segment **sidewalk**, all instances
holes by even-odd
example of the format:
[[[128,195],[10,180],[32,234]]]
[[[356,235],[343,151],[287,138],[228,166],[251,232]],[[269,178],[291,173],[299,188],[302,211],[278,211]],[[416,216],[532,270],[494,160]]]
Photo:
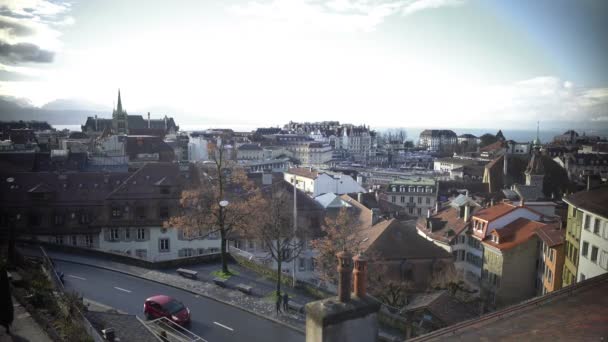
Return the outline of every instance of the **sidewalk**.
[[[17,342],[29,341],[44,342],[52,342],[52,341],[30,315],[21,304],[20,305],[13,296],[14,318],[11,328],[11,335],[6,335],[4,327],[0,327],[0,342],[8,342],[12,341]]]

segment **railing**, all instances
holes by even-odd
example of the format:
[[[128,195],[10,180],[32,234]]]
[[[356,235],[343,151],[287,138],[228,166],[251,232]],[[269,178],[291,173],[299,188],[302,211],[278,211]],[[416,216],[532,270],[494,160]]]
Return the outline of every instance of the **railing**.
[[[54,287],[57,291],[60,297],[65,297],[65,288],[63,282],[61,278],[57,272],[52,261],[49,257],[44,248],[40,245],[41,254],[42,252],[43,263],[45,267],[50,273],[51,279]],[[104,342],[106,341],[92,325],[83,313],[76,307],[76,314],[81,320],[88,335],[92,337],[95,342]]]
[[[164,317],[163,317],[146,322],[138,319],[144,326],[162,341],[171,342],[209,342],[185,328]]]

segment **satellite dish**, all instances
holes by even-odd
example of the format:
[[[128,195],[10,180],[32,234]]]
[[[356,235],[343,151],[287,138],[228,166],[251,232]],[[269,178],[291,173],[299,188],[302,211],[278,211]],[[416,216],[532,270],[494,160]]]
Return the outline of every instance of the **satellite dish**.
[[[14,181],[15,179],[13,177],[9,177],[5,180],[9,183],[15,182]]]

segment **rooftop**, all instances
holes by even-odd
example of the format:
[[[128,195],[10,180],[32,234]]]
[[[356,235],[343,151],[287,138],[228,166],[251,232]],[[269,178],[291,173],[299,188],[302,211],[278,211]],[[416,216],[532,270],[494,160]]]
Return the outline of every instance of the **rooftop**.
[[[492,242],[489,237],[484,240],[484,244],[492,246],[501,250],[509,250],[527,241],[540,229],[547,225],[544,223],[535,221],[524,218],[519,218],[506,225],[501,229],[493,230],[491,234],[499,235],[499,243]]]
[[[564,200],[565,202],[576,207],[608,219],[608,186],[603,187],[586,191],[581,191],[568,196]]]
[[[518,208],[518,207],[511,204],[505,203],[500,203],[491,207],[485,208],[480,210],[474,214],[474,217],[487,221],[491,221],[496,219]]]
[[[286,173],[298,176],[312,179],[316,179],[319,173],[311,168],[290,168]]]
[[[600,341],[608,335],[608,296],[605,295],[608,290],[608,273],[594,278],[591,278],[571,286],[477,318],[450,326],[413,339],[411,341],[539,341]]]
[[[390,183],[392,186],[392,184],[399,185],[415,185],[434,186],[435,184],[435,180],[431,178],[424,178],[420,177],[414,178],[407,178],[403,177],[395,180]]]

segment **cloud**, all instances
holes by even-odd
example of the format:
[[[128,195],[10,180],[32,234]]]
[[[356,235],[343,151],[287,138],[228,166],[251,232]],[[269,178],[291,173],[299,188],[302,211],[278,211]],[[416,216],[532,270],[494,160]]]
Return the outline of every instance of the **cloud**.
[[[42,49],[36,45],[29,43],[22,43],[12,44],[0,41],[0,60],[9,63],[31,62],[40,63],[49,63],[53,61],[54,57],[54,52]]]
[[[314,29],[324,31],[348,32],[359,31],[369,32],[374,30],[379,25],[383,23],[387,17],[398,14],[409,15],[423,10],[457,6],[464,4],[466,0],[378,0],[374,1],[366,0],[273,0],[269,1],[252,1],[244,5],[232,6],[229,10],[238,15],[275,21],[284,26],[294,26],[305,29]]]
[[[6,31],[7,35],[16,37],[27,36],[33,35],[36,32],[34,28],[26,24],[15,19],[0,16],[0,31]]]
[[[565,81],[553,76],[543,76],[517,82],[508,85],[489,88],[485,93],[489,102],[493,102],[494,107],[488,111],[496,116],[507,115],[514,120],[584,121],[595,121],[604,122],[608,121],[608,88],[591,88],[577,85],[569,81]]]
[[[408,3],[403,6],[402,13],[405,15],[409,15],[417,12],[431,9],[435,9],[445,7],[455,7],[463,5],[466,2],[463,0],[416,0]]]

